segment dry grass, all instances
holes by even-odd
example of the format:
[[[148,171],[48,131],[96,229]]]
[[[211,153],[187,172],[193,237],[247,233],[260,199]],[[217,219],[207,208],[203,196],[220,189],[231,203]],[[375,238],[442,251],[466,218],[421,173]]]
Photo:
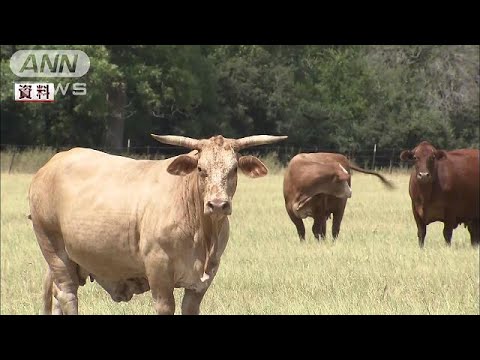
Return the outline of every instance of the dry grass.
[[[353,177],[353,197],[349,201],[338,240],[333,244],[331,237],[331,222],[328,223],[329,236],[325,242],[317,243],[310,231],[312,220],[306,220],[307,240],[303,245],[298,241],[295,228],[285,212],[282,191],[282,174],[275,174],[259,179],[240,178],[231,218],[231,236],[216,279],[206,295],[201,308],[203,314],[479,314],[479,250],[471,248],[468,231],[462,227],[455,230],[451,248],[446,247],[441,232],[442,226],[439,222],[428,226],[425,250],[419,250],[407,189],[408,177],[404,174],[386,175],[395,181],[398,188],[393,191],[386,191],[374,177],[356,173]],[[28,219],[27,191],[31,174],[1,174],[1,314],[39,314],[41,307],[41,286],[45,265]],[[94,282],[79,290],[80,314],[154,314],[150,292],[135,297],[128,303],[116,303]],[[177,309],[179,313],[182,290],[176,290]]]

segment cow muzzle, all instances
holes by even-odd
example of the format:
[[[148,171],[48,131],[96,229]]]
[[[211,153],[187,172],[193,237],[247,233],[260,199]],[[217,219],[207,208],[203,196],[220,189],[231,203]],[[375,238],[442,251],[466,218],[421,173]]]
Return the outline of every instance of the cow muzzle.
[[[352,196],[352,190],[348,184],[348,183],[345,182],[344,190],[343,195],[342,197],[349,198],[353,197]]]
[[[345,191],[346,198],[351,198],[352,196],[352,190],[347,184],[346,188],[347,186],[346,193]]]
[[[431,176],[429,172],[418,172],[417,175],[417,179],[421,182],[429,182],[431,180]]]
[[[210,200],[205,203],[205,208],[204,210],[205,214],[210,215],[230,215],[232,212],[231,202],[227,200],[217,199],[213,199],[215,200]]]
[[[351,198],[352,196],[352,190],[346,181],[343,181],[340,186],[341,187],[338,187],[330,194],[338,198]]]

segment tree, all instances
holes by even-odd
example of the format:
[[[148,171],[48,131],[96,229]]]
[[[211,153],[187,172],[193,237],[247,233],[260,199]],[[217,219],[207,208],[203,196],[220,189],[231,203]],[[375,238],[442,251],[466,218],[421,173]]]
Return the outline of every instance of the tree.
[[[207,137],[217,134],[234,137],[265,133],[289,135],[289,141],[281,146],[292,146],[296,149],[324,150],[348,153],[372,148],[374,144],[393,153],[397,149],[412,147],[422,140],[430,140],[440,147],[479,147],[479,45],[350,46],[340,45],[166,45],[159,46],[123,45],[54,46],[58,48],[83,50],[91,59],[90,71],[78,81],[87,83],[87,96],[75,96],[69,91],[64,97],[58,93],[54,104],[27,104],[14,102],[12,82],[21,81],[9,69],[9,59],[14,52],[21,49],[50,49],[52,46],[1,46],[1,108],[2,144],[66,146],[87,146],[119,151],[131,139],[132,146],[158,145],[149,137],[148,133],[176,134],[194,137]],[[70,79],[54,80],[65,84]]]

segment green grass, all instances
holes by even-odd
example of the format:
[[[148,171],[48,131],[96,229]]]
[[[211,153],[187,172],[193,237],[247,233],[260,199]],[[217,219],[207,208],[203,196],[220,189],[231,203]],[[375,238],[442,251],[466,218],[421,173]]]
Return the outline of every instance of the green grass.
[[[479,250],[471,247],[468,232],[463,226],[455,229],[451,249],[445,245],[442,235],[442,223],[429,225],[424,251],[419,249],[407,188],[408,175],[398,173],[387,175],[398,187],[393,191],[386,191],[374,177],[355,173],[352,180],[353,197],[349,200],[338,240],[333,244],[331,236],[331,221],[328,222],[328,236],[325,242],[317,243],[310,231],[312,223],[311,219],[306,221],[307,239],[302,245],[298,240],[295,228],[286,214],[282,192],[282,173],[255,180],[240,177],[231,218],[231,236],[215,281],[205,296],[201,309],[201,314],[479,314]],[[41,307],[41,285],[46,265],[35,239],[30,222],[26,217],[28,213],[27,191],[32,175],[1,173],[1,314],[39,314]],[[116,303],[95,283],[87,283],[79,292],[79,313],[84,314],[155,314],[150,292],[135,297],[128,303]],[[178,314],[183,290],[177,288],[176,293]]]

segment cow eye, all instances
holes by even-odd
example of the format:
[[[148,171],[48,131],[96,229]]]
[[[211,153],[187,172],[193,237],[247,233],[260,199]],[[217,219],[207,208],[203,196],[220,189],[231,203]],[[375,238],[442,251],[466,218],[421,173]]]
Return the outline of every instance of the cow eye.
[[[418,159],[418,157],[417,156],[413,156],[413,158],[416,162]]]
[[[199,167],[197,168],[200,173],[202,171],[201,167]]]

